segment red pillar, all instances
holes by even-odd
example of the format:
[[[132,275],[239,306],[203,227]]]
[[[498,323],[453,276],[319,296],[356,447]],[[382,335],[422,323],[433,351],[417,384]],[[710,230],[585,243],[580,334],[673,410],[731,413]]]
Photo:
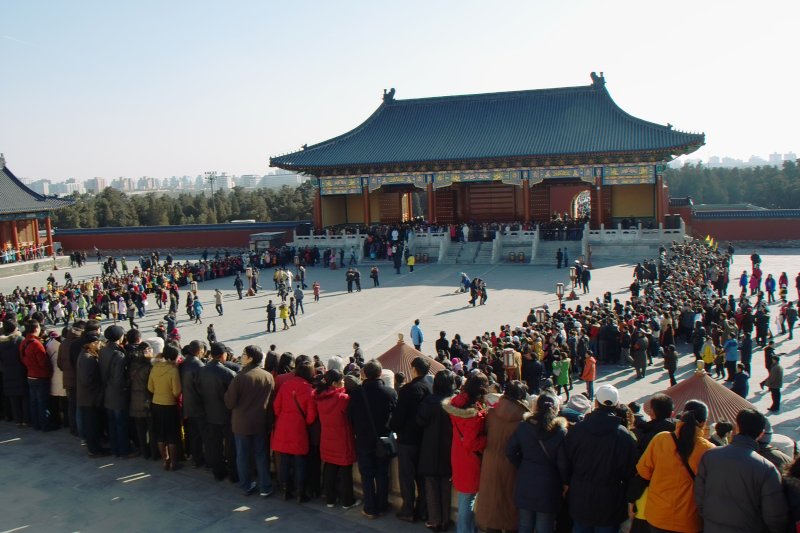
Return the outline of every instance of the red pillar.
[[[321,192],[319,187],[315,188],[315,193],[313,203],[313,222],[315,230],[321,230],[323,226],[322,221],[322,213],[321,196]]]
[[[591,193],[596,200],[594,203],[598,209],[592,211],[592,218],[594,223],[595,229],[599,229],[601,224],[605,224],[604,215],[604,211],[602,189],[602,178],[598,176],[595,180],[595,184]]]
[[[657,174],[656,179],[656,195],[655,193],[656,211],[655,209],[656,219],[657,223],[664,224],[665,220],[664,203],[664,194],[663,177],[661,174]]]
[[[50,216],[47,216],[45,220],[46,224],[47,237],[46,240],[46,246],[49,247],[49,256],[55,256],[55,251],[53,245],[52,231],[51,220]],[[45,252],[47,253],[48,251],[46,248]]]
[[[427,183],[427,209],[428,217],[427,215],[428,223],[434,224],[437,220],[435,201],[436,201],[434,188],[432,183]]]
[[[364,221],[365,225],[369,225],[371,223],[370,198],[369,189],[367,185],[362,188],[362,193],[364,216]]]
[[[12,241],[16,256],[16,260],[20,260],[21,256],[19,248],[19,236],[17,223],[16,219],[11,221],[12,233]]]
[[[529,181],[525,179],[522,184],[523,198],[523,203],[524,223],[530,223],[531,219],[531,204],[530,185]]]

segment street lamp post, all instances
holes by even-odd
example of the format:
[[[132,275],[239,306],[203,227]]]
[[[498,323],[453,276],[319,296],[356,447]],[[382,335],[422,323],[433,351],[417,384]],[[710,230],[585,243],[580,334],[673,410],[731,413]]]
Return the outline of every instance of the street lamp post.
[[[216,171],[211,171],[209,172],[205,172],[205,176],[206,180],[210,183],[211,187],[212,199],[212,208],[214,213],[215,221],[217,220],[217,214],[215,201],[214,190],[214,184],[218,176]]]
[[[556,284],[556,292],[559,303],[559,309],[561,308],[562,300],[564,296],[564,283],[560,282]]]

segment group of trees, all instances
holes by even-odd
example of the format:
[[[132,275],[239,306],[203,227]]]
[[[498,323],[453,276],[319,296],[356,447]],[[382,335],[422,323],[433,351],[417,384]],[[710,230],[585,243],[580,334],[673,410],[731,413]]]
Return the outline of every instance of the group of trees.
[[[670,195],[674,197],[691,196],[695,203],[716,204],[735,204],[748,203],[771,209],[800,209],[800,169],[796,162],[786,161],[782,167],[766,166],[743,168],[712,168],[701,165],[688,164],[679,169],[668,169],[666,176]]]
[[[284,186],[279,189],[266,189],[246,190],[238,186],[229,191],[216,191],[212,197],[203,193],[181,193],[176,196],[160,193],[150,193],[142,195],[128,194],[109,187],[97,195],[74,195],[75,203],[54,213],[54,226],[62,228],[81,228],[196,224],[225,222],[241,219],[255,219],[258,223],[279,220],[306,220],[311,218],[314,191],[309,181],[297,187]]]

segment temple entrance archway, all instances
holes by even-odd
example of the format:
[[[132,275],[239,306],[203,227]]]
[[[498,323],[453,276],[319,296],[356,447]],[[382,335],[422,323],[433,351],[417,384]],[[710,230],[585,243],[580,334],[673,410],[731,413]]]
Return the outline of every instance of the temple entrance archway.
[[[586,189],[575,195],[572,201],[570,215],[574,219],[581,219],[583,218],[588,219],[591,214],[591,194],[589,189]]]

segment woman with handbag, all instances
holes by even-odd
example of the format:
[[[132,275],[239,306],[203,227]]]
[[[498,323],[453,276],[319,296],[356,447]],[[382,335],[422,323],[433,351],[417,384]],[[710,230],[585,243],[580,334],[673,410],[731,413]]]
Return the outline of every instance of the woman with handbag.
[[[327,507],[332,508],[338,503],[345,509],[360,505],[360,501],[355,499],[353,492],[352,465],[356,462],[355,443],[353,429],[347,414],[350,397],[344,388],[342,371],[331,368],[315,385],[314,397],[321,427],[320,455],[325,464],[323,470],[323,490]]]
[[[442,403],[444,410],[449,414],[453,430],[451,450],[452,483],[458,494],[458,508],[457,533],[473,533],[477,531],[474,514],[474,507],[479,488],[482,453],[486,447],[487,439],[485,431],[486,409],[484,404],[488,390],[489,383],[485,373],[473,372],[469,376],[461,392],[452,398],[446,400]]]
[[[706,423],[708,416],[708,406],[699,400],[688,400],[674,432],[661,432],[653,438],[636,466],[638,476],[648,483],[645,511],[645,518],[650,527],[650,532],[668,532],[695,533],[703,530],[703,523],[695,504],[694,495],[694,479],[702,456],[716,445],[704,438]]]
[[[292,499],[295,490],[300,503],[310,500],[304,490],[306,475],[306,459],[310,446],[308,428],[315,420],[317,416],[316,404],[313,400],[311,383],[314,378],[314,370],[312,360],[307,356],[299,356],[295,361],[294,376],[286,380],[279,389],[273,405],[275,420],[271,443],[272,450],[281,454],[279,478],[284,490],[284,500]],[[293,485],[290,475],[293,471]]]
[[[563,445],[567,430],[567,421],[558,415],[560,402],[553,394],[545,393],[537,397],[534,413],[518,425],[517,429],[509,440],[505,450],[507,457],[518,469],[513,500],[518,509],[519,516],[518,529],[519,533],[550,533],[555,531],[556,517],[562,505],[562,497],[568,474],[568,463]]]

